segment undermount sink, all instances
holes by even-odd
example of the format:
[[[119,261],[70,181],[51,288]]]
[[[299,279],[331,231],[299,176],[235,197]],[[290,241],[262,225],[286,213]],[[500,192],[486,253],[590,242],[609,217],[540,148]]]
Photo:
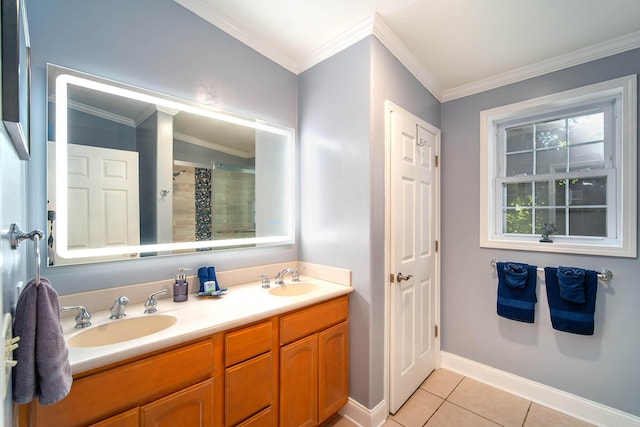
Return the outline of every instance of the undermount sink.
[[[320,289],[320,285],[315,284],[311,283],[292,283],[278,286],[270,289],[269,292],[271,295],[280,296],[297,296],[307,294],[316,291]]]
[[[90,347],[114,344],[146,336],[166,329],[173,325],[177,322],[177,318],[170,315],[150,315],[142,317],[126,318],[120,320],[116,320],[94,327],[90,327],[80,332],[69,339],[68,345],[75,347]]]

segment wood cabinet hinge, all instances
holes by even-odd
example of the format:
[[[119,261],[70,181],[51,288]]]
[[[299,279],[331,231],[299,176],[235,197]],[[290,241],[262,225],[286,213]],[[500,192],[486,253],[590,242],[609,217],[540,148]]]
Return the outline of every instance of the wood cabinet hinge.
[[[439,250],[439,243],[436,239],[435,244],[435,252],[438,252]]]
[[[439,156],[437,155],[435,155],[435,167],[438,167],[439,165]]]
[[[438,338],[439,334],[439,330],[438,325],[435,325],[435,338]]]

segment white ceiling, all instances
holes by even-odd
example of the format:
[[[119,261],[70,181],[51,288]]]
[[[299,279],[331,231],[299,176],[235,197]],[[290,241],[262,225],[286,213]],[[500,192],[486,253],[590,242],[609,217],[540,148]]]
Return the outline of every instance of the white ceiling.
[[[631,49],[640,47],[640,0],[176,0],[175,1],[294,73],[299,73],[356,42],[373,34],[442,102]]]

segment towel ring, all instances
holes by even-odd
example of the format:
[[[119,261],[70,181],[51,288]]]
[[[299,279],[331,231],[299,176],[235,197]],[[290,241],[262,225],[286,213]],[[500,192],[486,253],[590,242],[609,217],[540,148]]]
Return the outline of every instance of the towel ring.
[[[35,281],[36,285],[39,285],[41,280],[40,271],[40,259],[39,242],[43,239],[44,235],[41,230],[36,229],[28,233],[23,232],[17,224],[12,223],[10,227],[9,233],[11,248],[13,250],[17,250],[21,242],[27,239],[34,241],[35,267]]]
[[[611,270],[604,268],[600,268],[602,269],[597,270],[597,276],[599,280],[607,282],[611,280],[613,278],[613,274]],[[496,268],[497,266],[498,260],[492,258],[490,262],[492,267]],[[543,271],[543,269],[539,268],[538,267],[538,271]]]

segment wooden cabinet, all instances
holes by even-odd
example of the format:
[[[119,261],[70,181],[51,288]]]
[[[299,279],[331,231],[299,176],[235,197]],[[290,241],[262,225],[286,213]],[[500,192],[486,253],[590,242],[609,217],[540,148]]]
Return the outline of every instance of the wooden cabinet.
[[[267,409],[270,417],[264,415],[248,425],[262,425],[256,422],[269,423],[263,425],[277,425],[277,411],[271,411],[272,406],[276,401],[277,392],[276,359],[272,350],[275,342],[274,324],[278,325],[275,319],[270,320],[253,325],[225,334],[225,426],[233,426],[251,418]]]
[[[325,421],[347,403],[348,395],[348,304],[347,296],[281,317],[280,325],[281,329],[280,374],[280,426],[315,426]]]
[[[176,426],[203,427],[213,426],[213,396],[214,392],[213,379],[208,380],[145,405],[140,408],[140,427],[172,427]]]
[[[29,419],[21,419],[21,426],[53,427],[66,426],[64,427],[86,426],[96,422],[98,426],[104,427],[137,425],[131,423],[133,418],[132,411],[196,384],[213,378],[222,373],[222,336],[220,335],[172,349],[133,360],[76,378],[67,397],[54,405],[45,406],[32,402],[28,408]]]
[[[88,426],[93,427],[234,426],[249,427],[288,426],[315,426],[327,420],[348,401],[348,295],[187,343],[120,362],[76,376],[68,396],[54,405],[43,406],[35,402],[19,407],[19,427],[67,427]]]

